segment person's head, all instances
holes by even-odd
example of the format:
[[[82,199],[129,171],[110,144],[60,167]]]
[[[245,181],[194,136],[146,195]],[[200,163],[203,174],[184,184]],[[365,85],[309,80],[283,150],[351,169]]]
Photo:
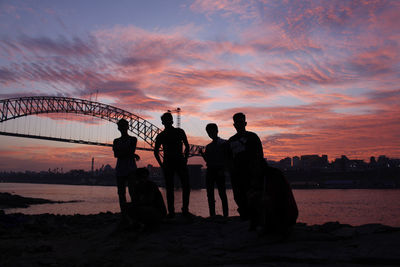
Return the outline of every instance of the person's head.
[[[244,114],[240,112],[233,115],[234,126],[238,133],[240,132],[244,132],[247,124],[245,114]]]
[[[215,139],[217,138],[218,134],[218,126],[214,123],[208,123],[206,127],[206,131],[209,137],[214,140]]]
[[[166,127],[172,126],[173,122],[173,118],[171,113],[167,112],[168,113],[164,113],[161,117],[162,124]]]
[[[123,119],[121,119],[117,122],[118,128],[118,129],[121,133],[123,132],[127,132],[128,128],[129,130],[129,125],[128,121],[122,118]]]

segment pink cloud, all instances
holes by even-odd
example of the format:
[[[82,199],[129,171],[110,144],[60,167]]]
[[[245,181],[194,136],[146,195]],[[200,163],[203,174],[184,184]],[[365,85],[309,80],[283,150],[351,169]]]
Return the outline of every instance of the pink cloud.
[[[399,47],[397,46],[388,46],[384,47],[380,47],[379,49],[371,49],[354,55],[350,63],[360,74],[367,76],[379,76],[387,74],[396,74],[398,71],[399,53],[398,55]]]
[[[392,156],[399,156],[398,145],[399,106],[399,43],[398,16],[400,5],[395,1],[196,1],[189,7],[193,12],[207,14],[210,24],[215,17],[238,30],[232,38],[207,40],[201,26],[192,25],[150,30],[132,26],[120,26],[99,30],[85,37],[70,37],[24,36],[17,38],[3,38],[0,42],[1,54],[10,63],[0,65],[0,83],[4,88],[3,97],[37,94],[60,94],[85,98],[95,94],[102,98],[110,99],[111,104],[129,110],[134,106],[145,115],[151,111],[160,112],[178,106],[184,110],[186,118],[217,121],[224,132],[232,132],[232,114],[239,111],[246,112],[252,130],[259,132],[265,144],[265,156],[275,158],[304,154],[327,154],[331,157],[346,154],[366,158],[375,153],[385,153]],[[193,137],[193,142],[207,142],[207,138]],[[73,151],[71,161],[83,154]]]
[[[222,13],[222,16],[226,16],[239,15],[239,17],[243,19],[248,19],[256,17],[256,8],[254,5],[255,2],[250,0],[245,1],[239,0],[232,0],[234,1],[226,0],[196,0],[190,7],[191,10],[195,12],[204,13],[209,17],[218,13]]]
[[[234,88],[246,88],[246,92],[238,90],[238,94],[258,97],[262,94],[271,94],[282,88],[290,88],[295,91],[299,87],[310,84],[329,84],[339,82],[338,75],[334,75],[336,67],[325,64],[310,64],[302,65],[301,59],[291,62],[294,71],[277,75],[266,72],[255,72],[230,70],[223,66],[217,66],[214,70],[204,69],[197,69],[190,66],[181,65],[183,60],[197,60],[201,64],[211,60],[201,54],[219,55],[224,52],[220,45],[214,43],[193,41],[176,34],[152,33],[135,28],[119,29],[114,32],[108,32],[104,31],[95,35],[112,40],[122,37],[119,48],[113,49],[111,53],[104,55],[115,62],[108,67],[109,72],[103,68],[103,64],[71,64],[67,61],[48,63],[34,63],[17,66],[16,70],[23,70],[19,72],[10,72],[4,69],[4,80],[11,81],[16,76],[33,80],[73,83],[83,88],[79,91],[83,95],[88,95],[98,90],[100,94],[114,93],[114,97],[120,95],[121,99],[126,99],[126,95],[139,96],[135,93],[139,90],[153,94],[165,95],[169,100],[189,102],[193,99],[199,99],[208,100],[198,87],[205,86],[230,86]],[[118,80],[122,83],[135,85],[127,87],[126,91],[115,89],[104,89],[100,87],[107,87],[107,83],[112,83],[112,80]],[[236,51],[251,51],[256,55],[258,51],[250,49],[253,45],[232,45],[226,48],[232,53]],[[158,103],[151,99],[143,99],[144,106]],[[104,41],[96,41],[99,50],[104,51]],[[66,51],[76,51],[72,42]],[[49,44],[56,45],[57,41],[50,41]],[[63,47],[59,48],[53,51],[63,51]],[[279,61],[270,62],[279,66]],[[187,95],[194,96],[185,101]],[[91,54],[89,63],[94,60]],[[274,49],[270,47],[266,49],[271,51]],[[70,69],[78,70],[72,73]],[[224,40],[223,44],[230,44]],[[208,50],[212,53],[203,53]],[[136,33],[140,36],[133,37]],[[127,44],[132,40],[133,44]],[[63,70],[62,66],[67,66]]]

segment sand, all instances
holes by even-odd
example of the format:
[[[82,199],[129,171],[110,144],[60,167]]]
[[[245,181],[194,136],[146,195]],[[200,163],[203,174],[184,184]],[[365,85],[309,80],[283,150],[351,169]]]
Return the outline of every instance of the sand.
[[[226,219],[222,217],[209,218],[195,217],[188,219],[179,215],[173,219],[166,220],[158,227],[151,229],[119,227],[120,214],[102,213],[95,215],[59,215],[43,214],[39,215],[7,214],[2,213],[0,215],[0,252],[0,266],[208,266],[266,266],[295,266],[324,265],[357,266],[363,265],[400,266],[400,229],[378,224],[365,225],[356,227],[335,222],[311,226],[299,223],[295,226],[291,235],[285,240],[273,235],[260,235],[260,233],[248,231],[248,222],[243,222],[237,216]]]
[[[331,222],[320,225],[307,225],[303,223],[297,223],[292,232],[287,238],[248,230],[248,222],[241,221],[239,217],[223,217],[205,218],[194,216],[189,219],[178,214],[174,219],[165,219],[159,226],[147,229],[139,226],[121,227],[121,216],[117,213],[103,213],[92,215],[63,215],[43,214],[37,215],[7,214],[0,209],[0,267],[7,266],[188,266],[307,266],[329,265],[350,266],[372,265],[383,266],[400,266],[400,229],[379,224],[354,226]],[[0,193],[0,207],[26,206],[47,201],[42,199],[23,198],[15,195]]]

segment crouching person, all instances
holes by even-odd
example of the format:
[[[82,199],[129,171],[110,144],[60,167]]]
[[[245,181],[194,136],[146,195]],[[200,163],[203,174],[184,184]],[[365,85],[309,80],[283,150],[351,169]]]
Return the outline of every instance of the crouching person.
[[[252,208],[251,213],[251,228],[262,227],[265,233],[273,233],[285,236],[290,233],[291,228],[295,225],[298,217],[298,208],[290,185],[283,173],[279,169],[271,167],[265,162],[263,169],[264,178],[263,185],[259,187],[259,190],[253,190],[248,193],[249,201]]]
[[[153,182],[149,180],[149,171],[145,168],[137,168],[135,178],[133,184],[133,195],[132,202],[128,204],[128,215],[133,222],[134,225],[141,225],[145,227],[150,227],[158,225],[161,221],[167,214],[166,207],[163,198],[159,189],[157,185]]]

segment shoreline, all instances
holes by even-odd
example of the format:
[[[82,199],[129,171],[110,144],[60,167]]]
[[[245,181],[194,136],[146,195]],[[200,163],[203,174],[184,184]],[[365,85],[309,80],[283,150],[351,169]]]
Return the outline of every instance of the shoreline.
[[[331,264],[354,266],[374,264],[385,265],[400,265],[400,228],[386,226],[381,224],[371,224],[356,226],[331,222],[320,225],[307,225],[303,223],[296,224],[291,235],[284,240],[274,235],[262,235],[248,231],[248,222],[241,221],[239,217],[224,218],[219,216],[212,218],[194,217],[190,220],[179,215],[174,219],[165,221],[158,227],[150,230],[136,229],[119,229],[120,213],[101,213],[93,215],[54,215],[50,214],[26,215],[20,213],[6,214],[3,211],[0,215],[0,248],[3,253],[0,257],[0,266],[40,266],[44,265],[57,266],[131,266],[159,266],[250,265],[276,264],[280,266],[297,266]]]
[[[334,189],[347,190],[345,189],[354,190],[399,190],[400,186],[381,186],[369,187],[353,186],[355,187],[349,186],[312,186],[314,185],[307,186],[301,185],[291,184],[291,188],[297,190],[327,190]],[[56,183],[34,182],[28,182],[24,181],[20,182],[16,181],[11,182],[9,181],[0,181],[0,185],[1,183],[14,184],[29,184],[56,185],[79,186],[91,186],[112,187],[116,187],[116,185],[91,184],[61,183]],[[204,190],[207,188],[193,188],[190,190]],[[160,185],[159,184],[159,188],[165,188],[164,186]],[[232,189],[231,187],[227,187],[227,189]],[[178,189],[180,188],[175,188]]]
[[[221,216],[206,218],[198,216],[188,219],[179,214],[173,219],[165,219],[158,227],[151,229],[120,227],[120,214],[111,212],[88,215],[62,215],[48,214],[28,215],[20,213],[5,214],[4,210],[0,210],[0,251],[0,266],[41,266],[45,265],[56,266],[154,266],[255,265],[273,264],[280,266],[299,266],[337,264],[348,266],[373,265],[400,265],[400,227],[393,227],[380,224],[369,224],[354,226],[337,222],[329,222],[318,225],[309,225],[298,222],[290,235],[285,239],[276,235],[261,235],[255,231],[248,232],[249,224],[236,216],[225,218]],[[5,194],[13,199],[16,195]],[[21,198],[30,201],[34,198]]]
[[[56,201],[40,198],[24,197],[19,195],[13,194],[6,192],[0,192],[0,210],[4,209],[19,208],[27,208],[31,205],[44,204],[52,204],[69,203],[73,203],[80,202],[79,200],[63,201]]]

